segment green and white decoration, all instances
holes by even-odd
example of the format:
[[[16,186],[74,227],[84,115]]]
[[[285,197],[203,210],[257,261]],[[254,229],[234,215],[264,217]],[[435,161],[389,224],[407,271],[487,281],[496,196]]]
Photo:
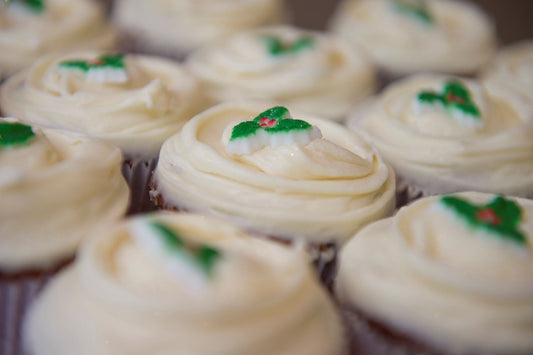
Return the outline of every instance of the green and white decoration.
[[[125,65],[125,59],[123,54],[105,54],[89,60],[70,60],[59,63],[58,68],[59,70],[76,71],[85,75],[86,80],[90,82],[109,83],[123,83],[127,81],[128,77]]]
[[[435,21],[433,17],[425,0],[391,0],[391,4],[394,10],[395,11],[403,15],[405,15],[417,20],[417,21],[426,25],[433,25]]]
[[[208,280],[214,277],[216,265],[222,256],[221,252],[215,248],[206,245],[193,243],[185,239],[172,227],[162,222],[148,218],[142,218],[133,221],[130,232],[134,240],[149,253],[160,260],[167,268],[181,279],[189,281],[192,284],[201,285],[205,284]]]
[[[312,37],[308,36],[301,37],[295,41],[289,42],[284,41],[278,37],[271,35],[262,35],[261,39],[266,45],[268,51],[271,55],[275,57],[282,56],[290,54],[295,54],[308,49],[312,47],[314,43],[314,39]]]
[[[287,108],[280,106],[276,106],[261,113],[252,120],[242,122],[233,127],[229,141],[226,145],[226,152],[229,154],[249,154],[266,146],[275,147],[284,145],[297,144],[303,145],[311,141],[322,137],[320,130],[316,127],[303,120],[292,119]]]
[[[501,196],[497,196],[487,204],[483,205],[479,205],[473,204],[459,197],[453,196],[443,196],[440,201],[444,206],[452,211],[457,215],[472,228],[484,230],[490,232],[489,234],[503,240],[523,247],[528,245],[528,241],[526,237],[520,229],[520,225],[522,221],[522,211],[519,205],[513,201]]]
[[[448,114],[462,123],[470,125],[477,125],[482,124],[481,113],[478,107],[474,101],[470,92],[466,86],[457,80],[450,80],[445,82],[442,91],[438,92],[431,90],[424,90],[417,94],[415,105],[420,107],[424,106],[435,107],[446,110]]]
[[[31,126],[30,126],[15,122],[0,122],[0,150],[9,149],[14,148],[20,146],[26,146],[30,144],[35,135],[33,131]]]
[[[36,14],[39,14],[45,11],[45,4],[44,0],[5,0],[8,6],[9,5],[17,6],[26,10],[28,10]]]

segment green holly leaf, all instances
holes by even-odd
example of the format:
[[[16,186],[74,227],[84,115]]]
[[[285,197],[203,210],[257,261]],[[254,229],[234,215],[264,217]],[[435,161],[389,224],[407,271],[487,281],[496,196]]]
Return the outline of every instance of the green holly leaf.
[[[43,0],[6,0],[7,4],[11,4],[18,3],[23,5],[27,8],[33,12],[38,14],[43,12],[45,9],[45,4]]]
[[[196,246],[188,244],[173,230],[164,224],[157,221],[151,221],[149,224],[153,229],[157,231],[157,234],[163,241],[165,248],[175,255],[184,258],[193,264],[207,276],[212,277],[216,264],[222,255],[219,251],[209,246],[201,245]]]
[[[260,38],[266,43],[269,53],[273,56],[277,56],[296,53],[309,48],[313,46],[314,42],[313,38],[309,37],[303,37],[291,43],[285,43],[281,41],[278,37],[265,35]]]
[[[0,149],[6,149],[11,148],[15,146],[19,146],[28,145],[31,140],[35,135],[31,127],[20,123],[0,122]]]
[[[103,55],[91,60],[74,60],[64,61],[59,63],[59,67],[65,68],[76,69],[86,72],[92,69],[97,68],[125,69],[124,55],[120,54],[116,54],[114,55]]]
[[[437,103],[441,104],[448,110],[459,110],[464,114],[480,120],[481,115],[480,111],[472,99],[469,91],[463,84],[457,81],[447,81],[441,93],[430,90],[420,92],[417,96],[417,100],[422,103],[434,104]]]
[[[429,25],[434,24],[434,19],[429,10],[426,1],[416,1],[418,2],[411,1],[411,2],[404,0],[392,0],[392,4],[395,10],[399,13],[401,13],[416,19],[422,23]]]
[[[527,245],[527,239],[523,233],[519,230],[522,214],[521,208],[514,201],[506,199],[502,196],[498,196],[486,205],[476,205],[458,197],[452,196],[446,196],[441,198],[441,203],[452,210],[472,227],[486,230],[492,232],[491,234],[508,241],[512,242],[521,246]]]
[[[297,130],[304,130],[313,128],[310,124],[302,120],[296,120],[291,118],[288,109],[281,106],[276,106],[261,113],[252,120],[250,121],[245,121],[240,123],[233,128],[230,141],[241,138],[246,138],[255,134],[259,130],[263,130],[268,133],[272,133],[287,132]]]

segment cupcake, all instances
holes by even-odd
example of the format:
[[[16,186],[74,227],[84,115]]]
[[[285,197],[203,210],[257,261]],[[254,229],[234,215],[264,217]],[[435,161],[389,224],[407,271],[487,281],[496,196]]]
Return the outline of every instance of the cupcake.
[[[342,355],[346,349],[346,336],[338,314],[324,289],[316,282],[301,251],[286,248],[275,243],[253,238],[241,230],[211,217],[185,214],[158,213],[127,220],[96,234],[83,247],[75,263],[51,282],[32,306],[25,321],[24,338],[29,355],[61,354],[98,355],[156,353],[160,354],[237,355],[282,354],[291,355]]]
[[[381,159],[374,149],[356,134],[333,122],[299,114],[293,120],[285,107],[275,107],[264,111],[269,105],[252,103],[237,102],[218,105],[196,116],[186,124],[180,132],[167,140],[162,147],[158,164],[153,176],[152,197],[160,207],[167,209],[187,210],[228,218],[258,235],[290,243],[303,244],[308,247],[322,277],[327,281],[334,263],[336,249],[362,226],[370,222],[389,215],[393,211],[395,185],[393,172]]]
[[[84,52],[61,55],[46,56],[35,62],[31,68],[12,77],[4,83],[0,91],[0,104],[5,114],[18,117],[25,122],[47,127],[68,129],[102,139],[121,148],[124,155],[123,172],[132,189],[132,213],[149,208],[147,181],[156,162],[162,142],[180,129],[184,122],[193,116],[204,103],[196,80],[178,64],[162,58],[143,56]]]
[[[243,98],[272,100],[291,107],[302,112],[312,113],[329,119],[342,120],[353,105],[370,95],[374,90],[375,78],[373,65],[347,43],[330,36],[286,26],[259,29],[241,33],[219,42],[207,46],[193,53],[187,60],[187,65],[196,76],[202,81],[210,98],[215,102],[221,102]]]
[[[495,49],[495,30],[491,22],[479,8],[472,4],[460,1],[432,0],[345,0],[338,8],[331,22],[332,31],[368,52],[380,69],[385,82],[392,78],[416,72],[433,71],[458,74],[474,74],[489,61]]]
[[[220,39],[238,32],[257,27],[285,22],[287,15],[284,0],[220,0],[216,1],[194,0],[116,0],[113,12],[113,20],[122,31],[124,36],[123,44],[130,50],[163,54],[176,58],[182,58],[195,49],[209,42]]]
[[[529,40],[513,44],[501,50],[495,59],[483,74],[482,80],[488,91],[493,95],[504,98],[526,117],[531,121],[533,120],[533,40]]]
[[[463,194],[427,197],[401,209],[396,216],[373,223],[359,232],[341,251],[339,272],[336,281],[336,292],[353,326],[368,331],[365,335],[354,332],[354,352],[369,354],[386,353],[418,354],[421,348],[425,348],[424,354],[495,354],[524,355],[533,353],[532,325],[533,321],[533,201],[490,194],[469,192]]]
[[[384,159],[392,165],[398,177],[398,200],[402,204],[424,195],[474,190],[520,196],[532,196],[533,187],[533,122],[502,97],[493,96],[477,81],[438,75],[416,75],[391,85],[363,117],[354,116],[347,123],[349,127],[361,133],[378,148]]]
[[[8,0],[0,2],[0,78],[8,76],[29,66],[40,56],[57,51],[67,51],[84,49],[103,50],[112,49],[116,41],[116,33],[106,22],[103,10],[96,1],[84,0]]]
[[[25,305],[32,299],[38,287],[50,277],[59,267],[72,258],[80,242],[94,229],[118,219],[125,214],[128,203],[129,193],[127,185],[120,172],[121,155],[118,149],[97,140],[69,132],[49,129],[42,130],[8,119],[0,119],[0,312],[3,316],[0,320],[0,347],[5,350],[17,346],[20,318]],[[14,350],[13,354],[20,353]]]

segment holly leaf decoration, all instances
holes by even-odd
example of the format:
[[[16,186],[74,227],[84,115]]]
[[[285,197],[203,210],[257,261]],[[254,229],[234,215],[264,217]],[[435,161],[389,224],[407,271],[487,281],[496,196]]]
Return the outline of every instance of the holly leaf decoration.
[[[8,5],[17,3],[22,5],[28,9],[35,13],[42,13],[45,9],[45,4],[43,0],[6,0],[6,1]]]
[[[125,68],[124,59],[124,55],[120,54],[115,54],[113,55],[103,55],[93,59],[89,60],[76,60],[64,61],[58,64],[60,67],[67,68],[72,68],[87,72],[92,69],[97,68],[104,68],[123,69]]]
[[[527,239],[519,228],[522,217],[522,210],[514,201],[506,199],[502,196],[498,196],[486,205],[477,205],[455,196],[445,196],[440,200],[444,205],[452,210],[472,227],[484,229],[492,232],[491,234],[500,238],[514,243],[523,246],[527,245]]]
[[[0,122],[0,149],[6,149],[11,148],[15,146],[19,146],[28,145],[30,141],[35,135],[31,127],[20,123],[10,122]]]
[[[266,44],[269,52],[272,56],[279,56],[283,55],[296,53],[309,48],[314,44],[313,38],[308,36],[300,38],[293,42],[288,43],[284,42],[279,38],[275,36],[270,36],[266,35],[261,37]]]
[[[216,263],[220,259],[222,255],[219,251],[211,247],[204,245],[196,245],[196,246],[188,244],[173,230],[164,224],[156,221],[152,221],[148,223],[162,241],[166,250],[178,257],[184,258],[198,268],[205,276],[212,277]]]
[[[434,23],[434,19],[429,10],[426,1],[416,1],[396,0],[392,0],[392,4],[395,10],[400,13],[410,16],[427,25],[431,25]]]
[[[430,90],[420,92],[417,97],[418,101],[422,103],[433,104],[438,103],[448,110],[458,110],[468,116],[478,119],[481,117],[480,111],[472,99],[469,91],[463,84],[457,81],[447,81],[441,93]]]

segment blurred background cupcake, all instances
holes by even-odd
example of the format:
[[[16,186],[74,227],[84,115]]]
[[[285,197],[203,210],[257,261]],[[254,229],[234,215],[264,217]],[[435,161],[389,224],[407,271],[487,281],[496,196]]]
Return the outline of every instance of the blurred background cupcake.
[[[117,39],[115,30],[107,24],[103,9],[97,2],[90,0],[36,0],[32,1],[16,0],[8,0],[0,2],[0,80],[20,70],[29,66],[40,56],[57,51],[88,50],[104,50],[113,49]]]
[[[423,195],[473,190],[522,196],[533,196],[533,121],[501,96],[492,96],[477,80],[438,75],[416,75],[397,82],[388,87],[371,108],[362,117],[355,115],[347,123],[350,128],[360,133],[375,145],[385,160],[392,165],[397,175],[397,198],[399,206]]]
[[[287,108],[249,102],[235,102],[218,105],[198,115],[186,124],[180,132],[167,140],[163,145],[157,167],[154,172],[152,196],[158,205],[166,209],[183,209],[227,218],[261,236],[307,246],[320,274],[327,283],[335,264],[336,250],[361,227],[370,222],[390,215],[394,208],[395,185],[393,171],[381,159],[374,149],[356,134],[331,121],[295,113],[292,119]]]
[[[384,79],[382,85],[397,77],[417,72],[440,72],[458,74],[475,74],[490,60],[494,53],[496,45],[496,33],[492,22],[481,9],[468,2],[441,0],[346,0],[340,5],[331,22],[332,31],[368,53],[378,66]]]
[[[178,131],[185,122],[203,108],[204,102],[197,80],[178,64],[167,59],[140,55],[125,55],[96,52],[79,52],[66,54],[45,56],[34,63],[32,67],[13,76],[3,84],[0,90],[0,104],[5,115],[20,117],[22,121],[45,127],[68,129],[102,139],[120,148],[124,156],[123,172],[132,189],[132,202],[130,212],[136,212],[149,208],[147,184],[151,173],[156,163],[160,147],[164,140]]]
[[[31,308],[24,328],[25,342],[29,355],[87,355],[146,354],[153,353],[164,354],[241,355],[264,354],[295,355],[344,355],[346,350],[346,335],[339,316],[326,292],[315,279],[302,252],[252,237],[243,231],[217,219],[197,215],[157,213],[121,222],[96,234],[82,249],[77,261],[50,283]]]
[[[113,20],[124,33],[123,45],[129,50],[169,55],[175,58],[182,58],[193,50],[207,43],[241,31],[263,26],[282,23],[287,20],[287,12],[284,0],[220,0],[216,1],[196,0],[117,0],[114,5]]]
[[[339,272],[336,281],[336,293],[343,306],[352,329],[353,354],[389,354],[505,354],[524,355],[533,353],[532,323],[533,317],[533,201],[479,193],[468,192],[462,194],[424,198],[400,210],[396,216],[371,224],[352,238],[341,252]]]
[[[16,353],[19,335],[18,330],[26,306],[32,299],[40,286],[60,267],[72,258],[80,242],[93,230],[119,218],[125,214],[128,204],[129,193],[127,185],[120,172],[121,155],[119,150],[103,142],[66,131],[54,130],[42,130],[22,124],[11,119],[0,119],[0,315],[0,348],[8,354]]]
[[[288,26],[278,26],[252,30],[234,35],[225,40],[210,44],[191,54],[187,59],[187,67],[201,80],[210,99],[215,102],[220,102],[238,99],[262,99],[280,103],[298,111],[338,121],[343,120],[352,107],[374,92],[375,76],[374,67],[367,58],[343,41],[319,32],[303,30]]]

